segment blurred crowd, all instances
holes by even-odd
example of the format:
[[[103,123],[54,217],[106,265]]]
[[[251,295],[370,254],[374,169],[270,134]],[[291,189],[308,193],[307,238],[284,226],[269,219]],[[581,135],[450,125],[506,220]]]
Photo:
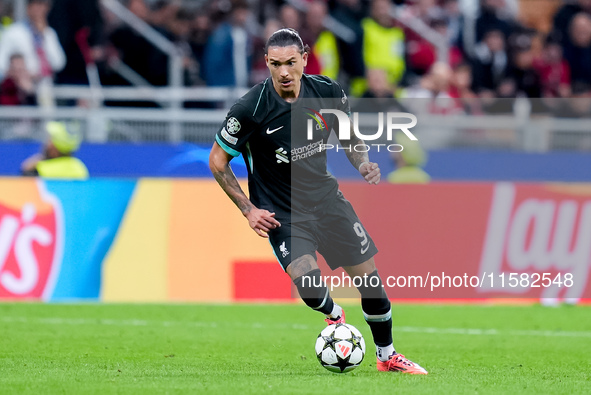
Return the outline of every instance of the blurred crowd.
[[[182,60],[184,86],[227,86],[248,87],[267,78],[263,47],[268,36],[282,26],[297,29],[311,49],[306,73],[323,74],[338,80],[353,97],[441,97],[455,99],[451,107],[440,111],[454,111],[453,105],[472,111],[473,98],[559,97],[591,97],[591,0],[307,0],[291,1],[269,0],[123,0],[119,3],[126,8],[135,25],[142,25],[173,43]],[[170,84],[169,56],[97,0],[27,0],[26,20],[12,23],[12,0],[0,0],[1,29],[0,36],[0,105],[42,104],[44,87],[53,84],[89,84],[95,72],[103,86],[145,85],[162,86]],[[409,25],[425,29],[447,44],[448,52],[442,55],[436,46]]]

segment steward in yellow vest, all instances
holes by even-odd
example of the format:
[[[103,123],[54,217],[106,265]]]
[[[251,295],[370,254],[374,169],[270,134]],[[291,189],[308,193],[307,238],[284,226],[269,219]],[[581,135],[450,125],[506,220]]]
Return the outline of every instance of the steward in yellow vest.
[[[44,146],[42,154],[37,154],[25,160],[21,167],[22,174],[29,176],[39,176],[44,178],[61,179],[74,179],[81,180],[89,178],[88,169],[82,161],[72,155],[77,151],[80,145],[80,138],[77,134],[70,133],[64,124],[60,122],[47,122],[46,129],[49,135],[49,139]]]
[[[363,19],[361,23],[363,31],[363,59],[367,69],[381,69],[386,71],[389,85],[397,86],[402,78],[406,68],[405,61],[405,36],[402,29],[395,26],[393,18],[390,15],[390,10],[391,4],[389,0],[373,0],[371,3],[370,16]],[[351,93],[353,96],[360,97],[364,94],[367,88],[367,81],[362,78],[356,78],[351,84]]]
[[[319,74],[324,75],[336,80],[339,75],[340,65],[337,41],[334,35],[329,30],[324,30],[319,35],[312,49],[319,61],[321,69]]]

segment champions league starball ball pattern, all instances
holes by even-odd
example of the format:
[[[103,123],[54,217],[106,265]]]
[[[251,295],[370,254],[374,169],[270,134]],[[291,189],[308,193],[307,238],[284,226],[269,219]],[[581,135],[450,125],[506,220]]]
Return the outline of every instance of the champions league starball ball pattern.
[[[319,335],[316,341],[315,348],[316,355],[321,365],[329,371],[337,373],[345,373],[351,371],[362,363],[365,353],[365,342],[362,335],[358,329],[349,324],[341,323],[327,326]]]
[[[227,120],[226,127],[226,129],[229,134],[235,134],[241,129],[241,125],[239,121],[234,117],[232,117]]]

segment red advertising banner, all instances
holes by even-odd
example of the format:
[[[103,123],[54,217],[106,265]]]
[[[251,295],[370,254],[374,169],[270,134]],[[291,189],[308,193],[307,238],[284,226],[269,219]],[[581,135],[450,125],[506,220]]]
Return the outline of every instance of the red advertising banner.
[[[521,184],[435,183],[428,185],[379,185],[374,187],[357,183],[341,183],[341,189],[354,206],[364,225],[380,250],[376,262],[390,297],[419,299],[428,298],[558,298],[572,301],[591,297],[591,290],[588,285],[591,262],[591,186],[567,184]]]

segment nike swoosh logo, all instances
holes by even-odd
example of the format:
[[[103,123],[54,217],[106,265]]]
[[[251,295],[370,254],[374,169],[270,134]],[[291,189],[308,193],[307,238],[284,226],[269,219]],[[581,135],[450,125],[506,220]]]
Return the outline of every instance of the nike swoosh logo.
[[[365,254],[368,250],[370,245],[370,243],[367,243],[367,245],[364,250],[363,246],[361,249],[361,254]]]
[[[271,130],[268,128],[266,132],[267,134],[271,134],[283,128],[283,126],[281,126],[275,129]]]

